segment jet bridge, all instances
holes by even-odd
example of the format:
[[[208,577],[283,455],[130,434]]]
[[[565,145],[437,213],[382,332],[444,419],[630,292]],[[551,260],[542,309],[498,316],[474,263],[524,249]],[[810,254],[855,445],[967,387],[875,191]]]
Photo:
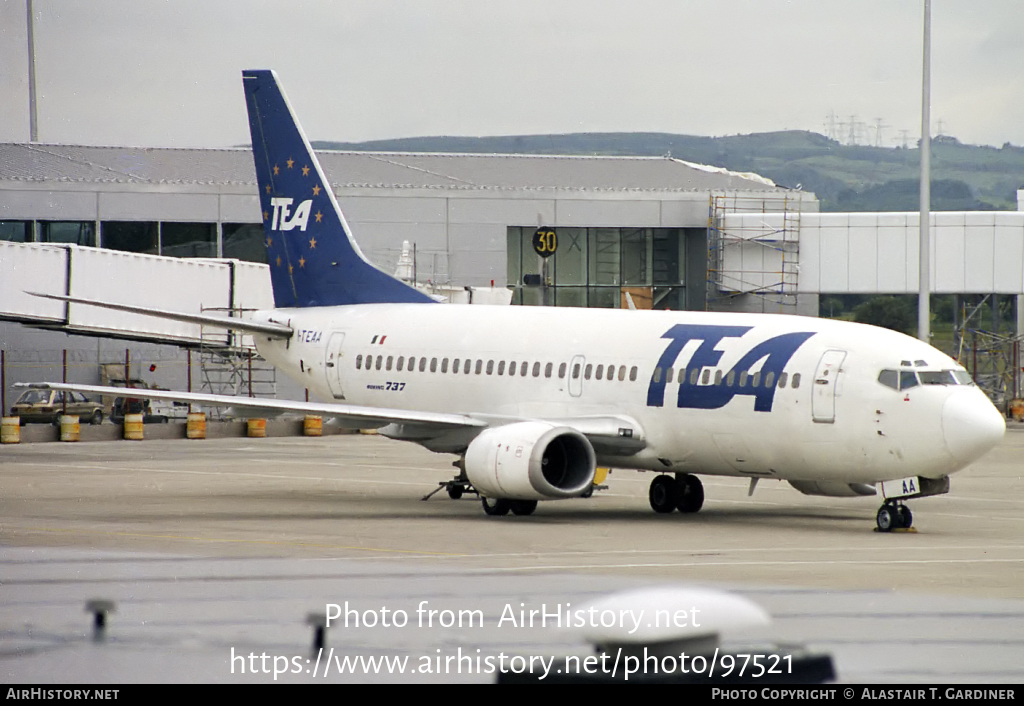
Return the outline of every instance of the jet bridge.
[[[190,313],[212,312],[246,317],[249,311],[274,307],[267,265],[231,260],[166,257],[71,245],[29,244],[0,242],[0,320],[16,321],[29,326],[60,330],[70,333],[119,337],[156,343],[235,349],[252,349],[251,335],[213,330],[198,325],[35,297],[27,292],[39,292]]]

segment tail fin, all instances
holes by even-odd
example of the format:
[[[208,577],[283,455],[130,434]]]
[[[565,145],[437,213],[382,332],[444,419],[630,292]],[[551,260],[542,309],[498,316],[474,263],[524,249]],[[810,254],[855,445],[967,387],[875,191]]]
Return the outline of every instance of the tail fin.
[[[243,85],[245,91],[274,298],[276,307],[304,307],[393,302],[416,303],[434,300],[378,269],[365,258],[353,238],[322,169],[293,113],[273,71],[243,71]]]

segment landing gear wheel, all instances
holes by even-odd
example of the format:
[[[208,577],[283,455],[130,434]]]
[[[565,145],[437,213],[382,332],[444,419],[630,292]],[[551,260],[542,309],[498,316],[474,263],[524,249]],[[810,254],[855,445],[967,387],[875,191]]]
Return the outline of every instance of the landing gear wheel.
[[[96,410],[90,420],[90,425],[98,425],[102,424],[103,418],[103,414],[100,410]]]
[[[651,483],[649,490],[649,501],[652,508],[655,512],[662,513],[672,513],[676,508],[680,491],[679,486],[674,477],[664,474],[655,477]]]
[[[513,514],[519,516],[530,516],[536,509],[539,502],[535,500],[510,500],[508,503]]]
[[[450,485],[447,489],[447,493],[451,500],[456,500],[460,499],[463,495],[464,490],[461,486],[455,485]]]
[[[888,532],[901,526],[901,519],[898,511],[896,507],[890,504],[886,503],[877,511],[876,520],[878,530],[882,532]]]
[[[677,478],[678,493],[677,506],[679,511],[683,513],[696,513],[701,509],[704,499],[704,492],[702,484],[699,478],[693,475],[685,474]]]
[[[909,529],[912,526],[913,518],[910,508],[906,505],[899,505],[897,510],[900,521],[900,527]]]
[[[508,500],[504,499],[483,497],[482,502],[483,508],[485,513],[490,516],[503,516],[508,514],[511,508]]]

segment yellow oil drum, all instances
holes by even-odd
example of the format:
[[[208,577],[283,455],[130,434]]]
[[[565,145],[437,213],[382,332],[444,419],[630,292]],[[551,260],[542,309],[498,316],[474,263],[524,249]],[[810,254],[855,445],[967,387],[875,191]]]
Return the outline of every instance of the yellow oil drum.
[[[80,440],[80,424],[78,415],[62,415],[60,418],[60,440],[64,442],[76,442]]]
[[[322,417],[313,415],[306,415],[304,418],[303,432],[305,436],[317,437],[322,436]]]
[[[1016,421],[1024,421],[1024,398],[1015,398],[1010,401],[1009,406],[1009,417]]]
[[[143,440],[143,414],[127,414],[124,418],[124,439],[129,440]]]
[[[266,418],[252,418],[247,420],[247,436],[251,438],[264,438],[266,435]]]
[[[206,439],[206,413],[188,413],[187,417],[186,434],[187,438],[192,439]]]
[[[3,417],[0,426],[0,443],[7,444],[20,443],[20,418],[16,416],[11,417]]]

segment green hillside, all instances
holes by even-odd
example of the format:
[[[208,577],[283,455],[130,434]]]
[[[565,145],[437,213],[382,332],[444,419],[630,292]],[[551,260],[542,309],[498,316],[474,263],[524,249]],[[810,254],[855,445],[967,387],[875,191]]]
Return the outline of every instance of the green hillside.
[[[671,156],[684,160],[761,174],[781,185],[801,188],[817,194],[823,211],[912,211],[918,208],[919,150],[845,145],[818,134],[801,130],[713,138],[662,133],[600,133],[483,137],[424,137],[354,143],[316,142],[315,148],[366,151],[456,152],[479,153],[624,155]],[[1016,190],[1024,187],[1024,148],[1007,144],[1000,148],[965,145],[950,137],[935,137],[932,148],[932,210],[1016,210]]]

